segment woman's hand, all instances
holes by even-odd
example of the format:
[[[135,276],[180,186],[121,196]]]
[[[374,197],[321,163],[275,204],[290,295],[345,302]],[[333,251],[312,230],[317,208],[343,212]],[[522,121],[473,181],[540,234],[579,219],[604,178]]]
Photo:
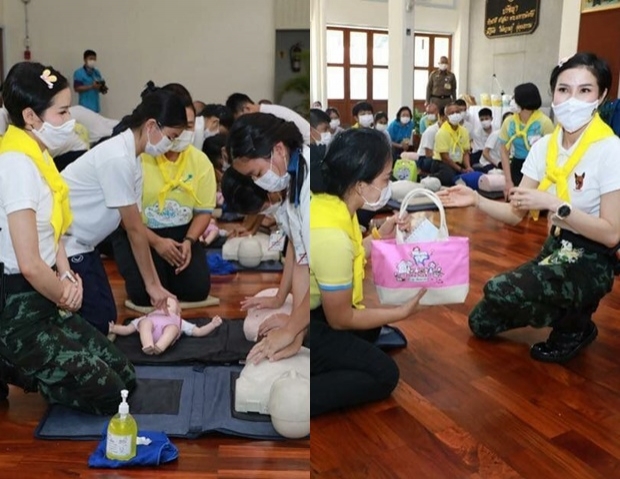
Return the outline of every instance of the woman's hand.
[[[286,314],[275,314],[270,316],[259,325],[258,333],[258,337],[266,336],[270,331],[276,329],[284,327],[290,319],[290,315]]]
[[[151,299],[151,303],[155,308],[163,311],[167,314],[169,314],[167,302],[168,298],[172,298],[177,300],[176,296],[171,293],[164,288],[161,284],[151,286],[147,286],[146,289]]]
[[[441,190],[436,194],[441,200],[444,207],[467,207],[476,205],[478,200],[476,192],[470,188],[464,185],[458,185],[445,190]]]
[[[155,249],[158,254],[172,266],[178,268],[183,264],[183,257],[181,251],[182,244],[168,238],[160,238],[155,245]]]
[[[556,211],[557,209],[562,203],[556,196],[546,192],[535,189],[519,187],[515,187],[510,190],[509,197],[511,205],[517,210],[525,211],[534,210],[545,210]]]
[[[506,201],[509,201],[510,197],[510,192],[514,187],[512,180],[509,180],[506,178],[504,189],[504,197]]]
[[[240,310],[245,311],[251,309],[278,309],[283,305],[285,300],[277,297],[279,296],[275,296],[271,297],[247,297],[240,303],[241,307]]]
[[[303,332],[295,335],[283,327],[269,332],[267,336],[253,347],[245,360],[249,363],[257,364],[266,357],[271,361],[275,361],[292,356],[298,352],[303,342]]]
[[[63,279],[61,283],[63,287],[63,291],[60,299],[57,305],[61,309],[72,312],[76,312],[81,309],[83,297],[83,287],[81,278],[78,274],[74,274],[76,281],[75,283],[68,278]]]
[[[182,264],[176,268],[175,273],[177,275],[187,268],[191,260],[192,254],[192,243],[188,240],[184,240],[181,244],[179,250],[182,256],[183,260]]]
[[[398,307],[402,315],[403,319],[407,318],[415,313],[419,308],[419,302],[424,295],[426,294],[427,290],[423,287],[414,298],[407,302],[399,306]]]

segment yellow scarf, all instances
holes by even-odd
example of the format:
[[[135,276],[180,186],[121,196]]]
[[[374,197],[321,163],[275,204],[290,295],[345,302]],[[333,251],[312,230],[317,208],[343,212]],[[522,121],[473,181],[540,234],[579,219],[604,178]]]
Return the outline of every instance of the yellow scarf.
[[[508,141],[505,146],[508,152],[512,143],[519,137],[523,139],[526,150],[529,151],[531,148],[527,137],[527,133],[532,124],[537,121],[541,119],[544,115],[539,110],[535,110],[530,117],[525,125],[522,123],[518,113],[513,113],[513,119],[515,126],[515,133]]]
[[[0,145],[0,154],[8,152],[15,152],[22,153],[30,157],[44,179],[51,189],[53,202],[52,209],[51,223],[54,230],[54,238],[57,245],[60,238],[68,229],[72,221],[72,214],[69,202],[69,190],[68,186],[58,171],[52,159],[47,151],[42,152],[37,142],[33,139],[23,130],[10,125]]]
[[[363,280],[365,275],[364,270],[366,262],[365,251],[362,242],[362,235],[356,215],[351,216],[347,206],[342,200],[335,196],[326,194],[317,194],[311,196],[310,211],[310,229],[334,228],[344,231],[348,236],[352,242],[354,254],[353,267],[353,278],[352,305],[358,309],[365,309],[361,303],[363,300]]]
[[[451,138],[452,142],[450,153],[456,153],[457,149],[461,149],[462,129],[460,124],[455,131],[449,122],[445,121],[442,125],[441,128],[449,133]]]
[[[582,134],[574,151],[563,166],[557,166],[558,150],[558,140],[561,129],[560,124],[556,127],[549,141],[546,159],[546,163],[545,176],[539,185],[537,190],[546,191],[552,184],[556,184],[556,195],[565,202],[570,202],[569,183],[570,174],[578,164],[592,143],[614,136],[614,132],[600,117],[597,112],[593,119]],[[539,215],[539,211],[531,211],[531,215],[533,219],[538,220]]]
[[[164,207],[167,194],[171,191],[178,187],[184,190],[193,197],[197,204],[201,204],[194,190],[189,182],[182,181],[182,177],[185,172],[186,163],[189,156],[184,150],[180,154],[177,160],[174,164],[177,170],[175,177],[172,180],[168,174],[166,166],[172,163],[163,155],[158,156],[156,159],[157,164],[164,180],[164,186],[158,195],[159,211],[162,212]]]

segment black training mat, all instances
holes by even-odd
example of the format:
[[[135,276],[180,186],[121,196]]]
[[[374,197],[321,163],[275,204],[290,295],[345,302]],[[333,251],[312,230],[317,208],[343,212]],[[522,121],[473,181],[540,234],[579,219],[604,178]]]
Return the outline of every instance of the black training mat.
[[[499,199],[504,198],[504,192],[502,191],[495,191],[491,192],[485,191],[478,189],[478,193],[482,196],[489,199]]]
[[[429,211],[437,211],[438,207],[434,203],[429,200],[429,203],[419,204],[412,204],[407,207],[407,212],[412,213],[412,212]],[[387,204],[391,211],[396,210],[400,210],[401,206],[401,202],[394,200],[390,200]]]
[[[242,319],[235,319],[231,320],[223,320],[222,325],[206,337],[191,337],[183,335],[170,347],[160,355],[148,355],[143,352],[138,332],[128,336],[117,336],[115,344],[128,358],[134,364],[152,365],[157,364],[186,364],[190,363],[223,364],[237,363],[245,359],[254,344],[245,338]],[[201,318],[187,320],[199,326],[209,323],[210,319]],[[127,318],[124,323],[129,324],[133,318]]]

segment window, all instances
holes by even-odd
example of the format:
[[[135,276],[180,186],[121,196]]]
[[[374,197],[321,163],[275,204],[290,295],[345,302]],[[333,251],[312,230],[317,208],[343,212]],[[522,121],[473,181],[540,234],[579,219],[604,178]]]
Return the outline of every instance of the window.
[[[414,103],[416,107],[420,108],[423,104],[426,98],[426,87],[430,73],[438,67],[440,56],[445,56],[451,59],[451,36],[421,33],[417,32],[414,38]]]
[[[353,122],[351,111],[354,105],[360,101],[369,101],[376,111],[385,111],[387,107],[388,91],[388,66],[389,56],[387,31],[377,30],[328,27],[326,36],[327,44],[327,89],[328,105],[339,110],[343,124],[349,124]]]

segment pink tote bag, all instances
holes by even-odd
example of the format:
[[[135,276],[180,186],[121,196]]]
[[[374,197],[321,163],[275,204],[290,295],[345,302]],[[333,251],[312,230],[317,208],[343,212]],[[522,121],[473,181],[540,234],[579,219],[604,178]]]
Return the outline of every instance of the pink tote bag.
[[[410,243],[404,243],[403,233],[398,230],[395,240],[373,240],[371,254],[374,281],[381,304],[397,305],[405,303],[414,297],[422,287],[428,290],[420,301],[420,305],[436,305],[464,303],[469,290],[469,239],[465,237],[449,237],[444,209],[440,199],[432,191],[421,189],[410,191],[401,204],[400,215],[404,216],[410,200],[418,196],[427,196],[438,206],[440,214],[440,224],[437,238],[433,241]]]

